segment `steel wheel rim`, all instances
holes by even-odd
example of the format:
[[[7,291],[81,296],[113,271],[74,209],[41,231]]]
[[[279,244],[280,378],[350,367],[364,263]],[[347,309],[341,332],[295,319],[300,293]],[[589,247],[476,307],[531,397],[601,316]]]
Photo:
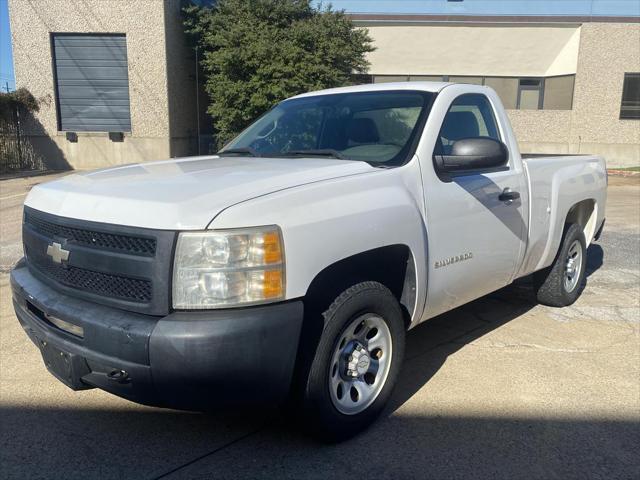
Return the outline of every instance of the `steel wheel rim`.
[[[574,240],[569,249],[566,257],[565,264],[564,286],[566,291],[570,293],[577,287],[580,278],[582,267],[582,257],[583,253],[582,245],[579,240]]]
[[[379,315],[368,313],[355,318],[342,333],[336,342],[328,373],[328,385],[332,402],[335,408],[341,413],[347,415],[354,415],[360,413],[370,406],[377,398],[385,385],[391,365],[392,349],[392,339],[390,331],[386,323]]]

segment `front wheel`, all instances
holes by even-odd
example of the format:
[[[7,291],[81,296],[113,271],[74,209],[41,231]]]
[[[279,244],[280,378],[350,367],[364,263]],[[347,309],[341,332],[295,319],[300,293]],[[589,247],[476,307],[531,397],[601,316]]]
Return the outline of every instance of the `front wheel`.
[[[405,329],[400,306],[393,294],[382,284],[375,282],[364,282],[355,285],[344,291],[323,314],[325,324],[307,380],[303,401],[305,418],[314,433],[325,440],[338,441],[351,437],[370,425],[382,411],[390,396],[399,373],[404,352]]]
[[[575,302],[581,293],[586,275],[586,244],[584,234],[581,227],[576,224],[570,224],[565,230],[562,242],[556,258],[550,267],[534,274],[534,284],[539,302],[545,305],[559,307],[568,306]]]

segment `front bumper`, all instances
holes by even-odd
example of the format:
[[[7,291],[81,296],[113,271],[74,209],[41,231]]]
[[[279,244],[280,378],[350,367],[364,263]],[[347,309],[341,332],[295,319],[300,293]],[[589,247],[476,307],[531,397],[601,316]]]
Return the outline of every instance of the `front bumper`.
[[[194,312],[176,312],[164,317],[154,317],[107,307],[62,294],[35,278],[22,260],[10,274],[14,308],[19,321],[30,338],[40,349],[49,371],[64,383],[76,390],[97,387],[138,403],[175,408],[204,410],[221,406],[256,405],[273,405],[282,402],[289,392],[303,318],[303,301],[291,301],[266,306]],[[61,330],[59,319],[82,329],[82,337],[69,333],[63,322]]]

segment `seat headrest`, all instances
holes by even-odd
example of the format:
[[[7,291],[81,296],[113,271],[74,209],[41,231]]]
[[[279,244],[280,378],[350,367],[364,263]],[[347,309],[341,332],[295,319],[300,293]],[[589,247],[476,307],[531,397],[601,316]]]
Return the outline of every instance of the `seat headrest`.
[[[480,134],[477,117],[472,112],[464,111],[451,111],[446,116],[443,125],[441,135],[448,140],[455,141],[465,138],[470,138],[479,137]]]
[[[361,144],[371,143],[375,143],[379,141],[379,133],[375,122],[370,118],[355,118],[350,121],[347,130],[347,136],[350,141]]]

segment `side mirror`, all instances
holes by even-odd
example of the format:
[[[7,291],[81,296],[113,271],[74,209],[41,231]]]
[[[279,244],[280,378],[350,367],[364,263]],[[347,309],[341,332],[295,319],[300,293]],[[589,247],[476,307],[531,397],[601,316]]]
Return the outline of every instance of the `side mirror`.
[[[453,173],[463,171],[482,169],[488,169],[507,166],[509,155],[508,149],[505,144],[497,140],[486,137],[471,138],[461,139],[453,143],[450,155],[436,155],[434,159],[437,166],[440,171]]]

